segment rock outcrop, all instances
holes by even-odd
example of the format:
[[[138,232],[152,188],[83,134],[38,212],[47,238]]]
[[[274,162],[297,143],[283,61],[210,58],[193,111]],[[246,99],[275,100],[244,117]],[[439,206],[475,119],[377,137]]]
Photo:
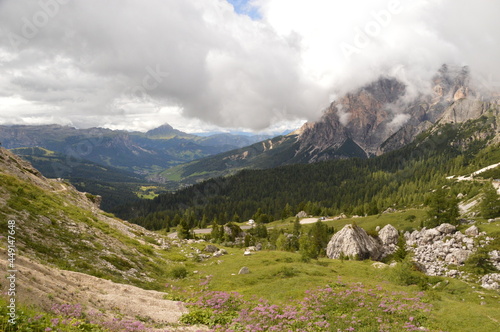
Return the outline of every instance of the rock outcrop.
[[[379,231],[379,237],[381,241],[384,246],[393,245],[397,245],[399,237],[399,233],[397,229],[391,225],[389,224],[388,224]]]
[[[434,229],[426,229],[424,228],[420,231],[409,232],[405,233],[407,249],[414,253],[414,260],[423,266],[426,274],[436,276],[444,276],[459,277],[464,276],[463,272],[450,267],[449,265],[460,266],[477,250],[477,242],[481,247],[487,244],[493,239],[486,236],[486,233],[479,232],[476,226],[472,226],[466,230],[464,234],[456,230],[455,226],[448,224],[442,224]]]
[[[398,230],[394,227],[392,225],[388,224],[379,231],[379,238],[382,244],[383,252],[383,257],[393,254],[397,249],[398,247],[397,246],[399,238],[399,234]]]
[[[481,285],[482,287],[486,289],[499,290],[500,288],[500,273],[492,273],[490,274],[485,275],[480,279]]]
[[[327,247],[327,257],[334,259],[345,257],[361,259],[365,259],[369,258],[377,260],[383,257],[383,249],[381,244],[376,240],[368,235],[365,230],[355,225],[346,225],[342,230],[333,235]]]
[[[304,218],[308,217],[308,214],[304,211],[300,211],[297,215],[296,213],[296,217],[300,218]]]

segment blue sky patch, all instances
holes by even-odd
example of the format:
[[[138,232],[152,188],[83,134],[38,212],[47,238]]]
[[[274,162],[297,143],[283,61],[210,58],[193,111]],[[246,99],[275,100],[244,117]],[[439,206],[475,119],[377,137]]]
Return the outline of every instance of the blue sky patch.
[[[227,0],[228,2],[232,4],[236,13],[246,15],[253,19],[253,20],[257,20],[261,18],[261,16],[257,9],[249,4],[250,0]]]

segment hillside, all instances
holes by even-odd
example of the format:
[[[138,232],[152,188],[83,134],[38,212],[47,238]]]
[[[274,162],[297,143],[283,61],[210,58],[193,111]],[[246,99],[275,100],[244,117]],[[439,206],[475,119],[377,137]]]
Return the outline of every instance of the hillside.
[[[470,82],[470,75],[467,68],[450,67],[443,65],[432,81],[433,92],[429,94],[408,95],[406,86],[394,78],[384,77],[366,86],[338,98],[327,108],[319,121],[305,124],[298,130],[288,135],[260,142],[247,147],[198,160],[163,171],[160,176],[171,181],[179,181],[184,184],[192,184],[204,179],[232,174],[242,169],[263,169],[286,165],[356,157],[361,158],[371,157],[399,149],[412,142],[417,136],[437,123],[456,123],[478,118],[490,110],[497,114],[499,108],[497,98],[479,93]]]
[[[1,264],[4,272],[12,261],[7,261],[7,231],[15,229],[15,240],[8,243],[15,248],[14,264],[17,271],[16,298],[20,305],[34,305],[48,311],[53,310],[54,306],[65,304],[82,306],[88,311],[97,310],[104,314],[103,319],[110,321],[114,318],[135,321],[138,315],[158,324],[176,324],[184,309],[176,302],[163,300],[164,293],[142,290],[147,289],[163,290],[161,283],[168,279],[168,272],[175,264],[169,257],[170,243],[163,237],[137,226],[105,214],[96,205],[94,196],[79,192],[68,183],[48,179],[22,159],[2,148],[0,152],[0,233],[4,239],[1,243]],[[122,307],[123,298],[132,293],[137,295],[137,307]],[[6,294],[7,283],[1,282],[2,293]],[[117,284],[124,283],[135,287]],[[154,307],[158,312],[150,311]],[[150,307],[142,303],[149,303]]]
[[[86,160],[82,160],[79,162],[74,162],[68,159],[65,155],[45,149],[37,147],[30,148],[17,148],[9,150],[34,165],[46,178],[59,178],[68,181],[75,186],[78,190],[101,196],[101,201],[100,206],[103,210],[110,211],[117,206],[137,200],[142,193],[141,189],[147,182],[143,176],[124,170],[102,165]],[[155,184],[155,192],[167,191],[167,189]]]
[[[269,249],[243,255],[243,244],[226,247],[214,240],[210,245],[203,240],[171,240],[163,233],[156,233],[105,214],[94,204],[95,197],[78,192],[70,184],[45,178],[28,163],[4,149],[0,149],[0,233],[6,240],[9,230],[15,229],[15,249],[17,324],[15,330],[7,321],[7,283],[2,282],[1,315],[0,327],[6,331],[61,329],[65,331],[91,330],[96,332],[125,331],[244,331],[263,323],[276,330],[287,326],[294,330],[309,324],[319,324],[321,330],[338,330],[394,328],[407,331],[423,328],[428,331],[467,331],[481,323],[482,331],[496,331],[499,326],[498,294],[496,290],[477,289],[476,280],[468,283],[448,277],[428,277],[417,271],[409,271],[405,262],[387,264],[324,258],[304,259],[302,252],[288,252],[277,245],[293,225],[288,221],[274,222],[269,230],[269,237],[260,239]],[[400,230],[422,220],[425,213],[419,209],[363,218],[332,220],[326,223],[338,230],[344,225],[355,222],[368,230],[392,223]],[[500,157],[487,147],[476,155],[477,164],[483,164]],[[7,242],[2,241],[0,264],[5,272],[12,262],[8,260]],[[478,225],[493,235],[499,222]],[[302,226],[301,234],[306,234],[319,226],[314,224]],[[473,197],[474,185],[460,188]],[[356,320],[349,316],[356,308]],[[321,234],[328,239],[329,229]],[[301,165],[305,168],[321,164]],[[273,315],[262,315],[262,310]],[[245,267],[248,273],[241,274]]]

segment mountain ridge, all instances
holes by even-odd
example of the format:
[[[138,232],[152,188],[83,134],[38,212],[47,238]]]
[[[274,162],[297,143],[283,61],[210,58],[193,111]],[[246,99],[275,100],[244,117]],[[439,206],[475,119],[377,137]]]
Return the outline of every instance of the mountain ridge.
[[[320,121],[307,123],[297,130],[285,136],[280,136],[254,144],[248,147],[237,149],[184,164],[158,174],[167,180],[172,180],[173,176],[183,184],[192,184],[210,177],[232,174],[244,168],[259,169],[299,163],[311,163],[333,159],[353,158],[369,158],[401,148],[413,141],[419,134],[427,130],[437,123],[463,122],[480,117],[490,110],[498,112],[500,101],[499,97],[481,95],[472,85],[468,68],[443,65],[432,80],[433,91],[429,94],[419,94],[415,97],[410,98],[406,95],[407,87],[395,78],[383,77],[376,81],[333,101],[325,111]]]

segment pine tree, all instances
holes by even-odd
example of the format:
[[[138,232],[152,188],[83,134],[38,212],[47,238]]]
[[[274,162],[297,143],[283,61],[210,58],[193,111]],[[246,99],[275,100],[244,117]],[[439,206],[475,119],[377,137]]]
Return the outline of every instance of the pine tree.
[[[485,190],[483,199],[480,206],[481,213],[483,217],[488,219],[495,218],[500,216],[500,200],[496,190],[491,184]]]
[[[430,210],[428,211],[428,215],[430,219],[427,223],[427,227],[435,227],[443,223],[457,224],[457,219],[459,216],[458,204],[458,200],[454,197],[447,196],[447,194],[444,189],[441,188],[437,190],[430,196],[428,205],[429,205]]]
[[[223,236],[223,227],[218,225],[217,221],[215,219],[212,224],[211,237],[211,239],[215,242],[219,243],[221,239]]]
[[[187,239],[191,238],[190,229],[190,228],[187,222],[183,217],[177,227],[177,235],[179,239]]]
[[[302,259],[302,260],[307,261],[311,259],[317,259],[319,254],[317,250],[316,246],[312,238],[311,238],[305,234],[302,234],[299,240],[299,251],[301,255]]]
[[[297,238],[300,234],[301,226],[300,221],[298,217],[296,217],[293,226],[293,235],[297,236]]]

